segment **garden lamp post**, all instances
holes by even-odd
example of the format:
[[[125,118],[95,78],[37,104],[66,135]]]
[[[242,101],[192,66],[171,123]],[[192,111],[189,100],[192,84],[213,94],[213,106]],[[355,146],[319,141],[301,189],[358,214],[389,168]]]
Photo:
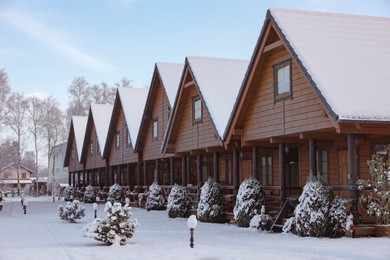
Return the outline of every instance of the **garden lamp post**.
[[[193,248],[194,246],[194,239],[193,234],[195,227],[196,229],[197,224],[197,220],[196,215],[191,215],[188,219],[187,224],[190,229],[191,234],[190,241],[190,247]]]
[[[23,198],[22,202],[23,206],[24,214],[26,214],[26,210],[27,208],[28,202],[27,198]]]
[[[95,203],[93,203],[94,215],[95,213],[94,217],[96,220],[97,214],[98,205],[95,201]]]

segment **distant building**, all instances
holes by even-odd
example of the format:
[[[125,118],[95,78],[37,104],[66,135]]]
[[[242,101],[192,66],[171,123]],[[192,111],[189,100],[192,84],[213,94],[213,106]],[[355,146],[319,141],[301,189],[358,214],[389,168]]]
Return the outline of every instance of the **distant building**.
[[[53,148],[53,156],[50,158],[48,170],[48,179],[49,189],[50,191],[53,184],[53,183],[57,183],[61,186],[67,186],[68,182],[68,168],[63,166],[64,164],[65,153],[67,145],[67,141],[63,143],[58,145],[54,147]]]
[[[11,163],[1,168],[0,169],[0,189],[3,191],[8,191],[17,190],[18,186],[18,181],[17,164],[15,163]],[[33,175],[33,171],[22,165],[20,165],[19,173],[19,177],[20,189],[22,190],[26,188],[30,188],[32,184],[31,175]]]

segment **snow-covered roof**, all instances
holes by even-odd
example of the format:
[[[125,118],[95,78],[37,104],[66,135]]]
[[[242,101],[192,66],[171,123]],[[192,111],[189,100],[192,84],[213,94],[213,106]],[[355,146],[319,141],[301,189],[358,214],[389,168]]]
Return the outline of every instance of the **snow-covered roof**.
[[[390,75],[389,71],[390,65],[390,18],[386,18],[316,12],[279,9],[270,9],[270,13],[277,25],[318,89],[320,94],[340,121],[346,120],[373,121],[390,121],[390,108],[389,104],[390,96]]]
[[[234,105],[248,66],[249,62],[250,61],[244,60],[220,58],[200,57],[186,57],[202,97],[209,112],[220,137],[222,138]]]
[[[130,134],[130,138],[133,144],[136,143],[138,134],[147,98],[149,88],[133,88],[119,87],[118,90],[126,121],[128,129]]]
[[[184,65],[182,64],[171,63],[157,62],[156,65],[157,67],[168,98],[168,100],[171,106],[173,106],[174,101],[180,81],[183,70]]]
[[[86,116],[72,116],[72,118],[74,133],[77,150],[78,157],[79,161],[81,158],[82,148],[84,141],[86,130],[87,121],[88,117]]]
[[[113,107],[113,105],[107,104],[91,104],[91,110],[93,117],[95,127],[98,141],[100,147],[105,147],[108,131],[112,113]]]

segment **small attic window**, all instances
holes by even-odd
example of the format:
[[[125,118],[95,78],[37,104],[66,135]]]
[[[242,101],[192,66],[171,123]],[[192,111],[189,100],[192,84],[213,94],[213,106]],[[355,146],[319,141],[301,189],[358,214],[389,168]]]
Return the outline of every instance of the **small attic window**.
[[[120,149],[120,134],[119,130],[116,134],[115,147],[116,149]]]
[[[154,118],[156,119],[153,119],[153,126],[152,135],[152,139],[157,139],[158,137],[158,118]]]
[[[282,99],[291,97],[292,86],[291,71],[291,60],[288,60],[273,66],[274,70],[274,85],[275,101]]]
[[[202,107],[201,100],[199,96],[193,98],[193,107],[192,111],[193,117],[193,123],[201,122],[202,120]]]
[[[90,155],[93,156],[94,154],[94,144],[92,140],[90,142]]]

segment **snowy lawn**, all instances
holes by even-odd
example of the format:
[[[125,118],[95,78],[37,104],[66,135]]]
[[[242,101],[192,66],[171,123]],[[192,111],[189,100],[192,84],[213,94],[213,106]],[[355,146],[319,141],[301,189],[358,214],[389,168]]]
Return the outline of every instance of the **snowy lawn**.
[[[199,222],[195,232],[195,248],[190,248],[189,243],[190,233],[187,227],[187,219],[169,219],[166,211],[152,211],[148,212],[144,209],[132,208],[133,218],[137,218],[140,225],[136,230],[134,235],[125,246],[107,246],[100,242],[83,236],[81,228],[93,219],[94,213],[91,204],[83,204],[86,209],[86,216],[74,224],[61,220],[58,215],[57,209],[59,204],[66,205],[64,201],[53,203],[51,197],[29,198],[26,215],[24,215],[19,198],[6,198],[3,209],[0,213],[0,259],[4,260],[13,259],[53,259],[59,260],[66,259],[390,259],[390,238],[357,238],[353,239],[345,237],[337,239],[317,238],[303,238],[288,234],[271,234],[227,224],[212,224]],[[103,217],[104,204],[99,206],[98,217]]]

